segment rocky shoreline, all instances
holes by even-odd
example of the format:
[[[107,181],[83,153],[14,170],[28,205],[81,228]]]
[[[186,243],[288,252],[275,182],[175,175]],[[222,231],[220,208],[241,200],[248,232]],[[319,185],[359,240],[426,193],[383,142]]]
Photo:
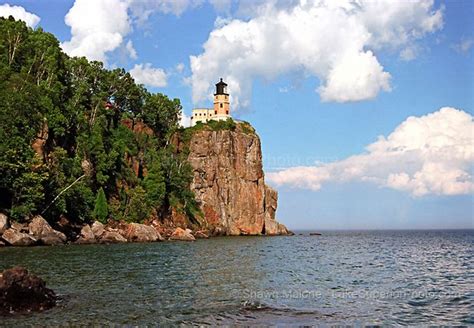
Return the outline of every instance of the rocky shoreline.
[[[77,225],[70,224],[64,217],[54,229],[41,215],[34,216],[28,223],[9,222],[7,215],[0,213],[0,247],[5,246],[54,246],[68,244],[105,244],[135,242],[191,241],[221,235],[217,233],[205,230],[193,230],[186,228],[168,226],[164,226],[155,220],[146,224],[121,222],[109,220],[106,225],[96,221],[91,224]],[[287,235],[293,234],[288,231]]]

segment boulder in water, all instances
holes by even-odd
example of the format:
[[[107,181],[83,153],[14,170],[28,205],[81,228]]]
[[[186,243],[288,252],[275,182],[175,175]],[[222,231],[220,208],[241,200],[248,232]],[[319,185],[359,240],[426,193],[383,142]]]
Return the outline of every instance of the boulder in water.
[[[57,245],[64,244],[67,240],[66,236],[62,233],[53,229],[43,217],[37,214],[33,219],[28,226],[30,234],[41,243],[45,245]]]
[[[194,237],[197,239],[208,239],[209,237],[207,233],[201,230],[194,232]]]
[[[127,239],[126,239],[119,233],[115,231],[105,231],[102,235],[100,241],[102,243],[123,243],[127,242]]]
[[[105,227],[101,222],[97,221],[96,221],[92,224],[91,228],[93,233],[96,238],[100,238],[104,232],[105,231]]]
[[[14,246],[30,246],[36,243],[37,241],[36,239],[26,233],[20,232],[12,228],[9,228],[4,232],[2,236],[3,240],[7,242],[9,245]]]
[[[195,238],[190,232],[178,227],[175,230],[172,234],[169,239],[172,240],[190,241],[194,241],[195,239]]]
[[[93,232],[90,226],[86,224],[86,226],[85,224],[81,230],[80,235],[80,236],[76,241],[76,243],[81,244],[92,244],[97,242],[97,241]]]
[[[25,268],[19,267],[15,267],[4,271],[0,274],[0,315],[12,314],[16,312],[22,312],[39,311],[51,308],[56,304],[57,297],[51,289],[46,288],[45,282],[40,278],[35,275],[29,273]]]
[[[132,223],[128,225],[123,234],[126,239],[131,242],[150,242],[161,241],[165,240],[162,237],[154,227],[142,224],[136,223]]]

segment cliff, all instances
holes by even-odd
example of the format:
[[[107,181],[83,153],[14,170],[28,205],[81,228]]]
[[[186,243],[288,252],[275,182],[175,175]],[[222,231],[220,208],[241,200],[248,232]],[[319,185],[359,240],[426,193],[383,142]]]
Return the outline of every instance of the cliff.
[[[180,139],[178,148],[182,151],[188,151],[188,160],[193,170],[193,180],[190,188],[195,194],[203,214],[203,225],[214,234],[233,235],[276,235],[289,233],[286,227],[275,220],[275,214],[277,207],[277,192],[265,184],[262,163],[261,143],[259,137],[248,123],[228,123],[220,122],[213,125],[200,125],[185,130]]]

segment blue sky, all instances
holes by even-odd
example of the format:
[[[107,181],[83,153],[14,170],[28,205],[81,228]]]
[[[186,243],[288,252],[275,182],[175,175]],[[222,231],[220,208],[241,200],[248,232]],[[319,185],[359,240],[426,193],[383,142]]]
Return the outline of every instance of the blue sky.
[[[350,1],[344,2],[350,7],[325,6],[307,1],[207,1],[185,0],[127,1],[123,0],[73,1],[31,1],[0,1],[0,14],[4,15],[15,6],[23,7],[26,13],[15,11],[21,18],[33,14],[40,18],[38,26],[56,35],[68,53],[106,61],[108,67],[123,67],[129,70],[151,90],[180,98],[186,115],[190,115],[194,105],[206,105],[213,84],[221,76],[230,81],[234,115],[253,124],[261,137],[267,181],[279,191],[278,219],[292,229],[338,229],[473,228],[473,133],[474,5],[473,1],[398,2],[392,1],[380,6],[363,4],[358,8]],[[99,37],[89,40],[98,50],[86,42],[89,34],[108,36],[103,41]],[[126,49],[128,43],[133,46],[135,55]]]

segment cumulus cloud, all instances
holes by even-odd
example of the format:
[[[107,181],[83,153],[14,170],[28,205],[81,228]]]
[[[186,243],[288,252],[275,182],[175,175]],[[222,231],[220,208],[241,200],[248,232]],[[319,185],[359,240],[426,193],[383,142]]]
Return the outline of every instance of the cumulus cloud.
[[[136,64],[130,71],[130,73],[138,83],[153,87],[165,87],[167,84],[167,74],[163,69],[159,68],[154,68],[149,62],[144,64]]]
[[[4,17],[7,18],[12,15],[15,19],[24,21],[29,27],[35,28],[38,23],[39,23],[40,19],[41,18],[32,13],[26,11],[23,7],[19,6],[11,6],[8,4],[2,4],[4,5],[0,5],[0,17]]]
[[[65,24],[71,27],[71,40],[62,43],[62,47],[66,53],[72,56],[84,56],[91,60],[106,61],[106,53],[116,49],[122,44],[124,37],[131,31],[131,23],[128,14],[128,2],[119,0],[76,0],[74,4],[65,17]]]
[[[251,97],[252,81],[257,78],[271,81],[279,76],[298,72],[304,76],[316,76],[320,81],[320,86],[315,88],[323,101],[345,102],[372,99],[382,91],[390,91],[390,73],[386,72],[376,56],[376,50],[385,49],[404,51],[401,56],[412,59],[416,56],[416,40],[441,28],[443,24],[442,9],[434,9],[434,2],[430,0],[418,2],[412,1],[318,1],[314,0],[286,1],[273,0],[268,2],[260,1],[253,2],[247,1],[249,19],[234,19],[220,20],[203,46],[204,50],[200,55],[190,57],[192,75],[190,79],[192,87],[193,101],[197,103],[207,100],[212,91],[212,84],[217,77],[224,77],[228,83],[233,97],[234,108],[247,106]]]
[[[315,190],[319,190],[324,183],[335,182],[343,183],[353,181],[361,181],[406,192],[416,197],[430,194],[443,195],[455,195],[466,194],[474,192],[474,183],[472,173],[474,166],[474,125],[473,118],[469,113],[453,108],[445,107],[433,113],[419,117],[409,117],[403,122],[387,137],[380,136],[377,141],[367,146],[365,153],[335,162],[306,167],[295,167],[267,174],[267,179],[273,184],[279,186],[286,185],[291,187]]]
[[[74,4],[65,16],[65,22],[71,29],[71,39],[61,44],[65,52],[72,56],[84,56],[91,60],[107,61],[107,54],[115,50],[121,46],[125,46],[125,48],[133,60],[137,55],[131,43],[124,44],[125,37],[131,32],[134,23],[140,24],[147,20],[149,16],[155,12],[159,12],[180,15],[184,10],[196,6],[203,1],[197,0],[92,0],[75,0]]]

